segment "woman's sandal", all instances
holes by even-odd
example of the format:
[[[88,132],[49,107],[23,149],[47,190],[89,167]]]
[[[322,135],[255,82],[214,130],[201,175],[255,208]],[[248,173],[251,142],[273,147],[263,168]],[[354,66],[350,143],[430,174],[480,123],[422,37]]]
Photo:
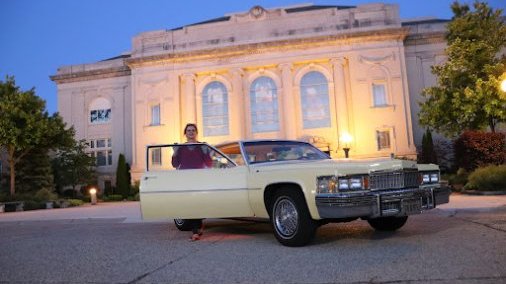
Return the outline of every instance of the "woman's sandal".
[[[188,240],[192,242],[200,240],[200,235],[198,234],[193,234],[191,238]]]

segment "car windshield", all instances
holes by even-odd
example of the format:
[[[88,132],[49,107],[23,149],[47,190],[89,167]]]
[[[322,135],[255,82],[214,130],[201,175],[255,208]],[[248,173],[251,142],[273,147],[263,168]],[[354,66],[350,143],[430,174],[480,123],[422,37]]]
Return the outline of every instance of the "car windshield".
[[[317,160],[330,159],[329,156],[310,144],[309,143],[293,141],[254,141],[252,142],[243,142],[244,150],[249,164],[263,163],[283,161],[302,160]]]

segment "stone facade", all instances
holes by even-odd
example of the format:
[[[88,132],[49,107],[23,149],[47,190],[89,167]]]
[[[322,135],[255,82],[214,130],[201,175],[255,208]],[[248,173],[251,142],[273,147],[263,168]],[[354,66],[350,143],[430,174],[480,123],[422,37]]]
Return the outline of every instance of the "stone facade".
[[[110,146],[97,149],[108,151],[113,161],[99,168],[102,183],[113,180],[118,154],[123,153],[132,167],[133,178],[138,179],[145,166],[145,145],[184,142],[182,131],[187,122],[196,122],[200,127],[199,139],[212,144],[239,139],[280,138],[306,140],[329,152],[335,158],[343,158],[343,148],[350,148],[351,158],[367,158],[395,156],[414,157],[423,132],[419,129],[417,115],[420,90],[434,83],[430,70],[431,65],[443,59],[445,22],[434,20],[400,21],[397,4],[367,4],[354,7],[305,5],[271,9],[256,6],[246,12],[232,14],[205,22],[168,30],[141,33],[134,38],[131,52],[115,58],[91,64],[61,67],[52,78],[58,85],[59,110],[65,121],[75,127],[77,138],[97,142],[104,138]],[[352,136],[351,142],[342,138]]]

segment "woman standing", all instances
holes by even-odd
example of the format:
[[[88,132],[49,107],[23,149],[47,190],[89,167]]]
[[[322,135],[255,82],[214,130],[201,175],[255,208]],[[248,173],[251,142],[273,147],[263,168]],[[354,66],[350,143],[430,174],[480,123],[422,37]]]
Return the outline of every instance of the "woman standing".
[[[189,146],[174,147],[174,153],[172,157],[172,166],[177,169],[197,169],[211,167],[212,163],[208,148],[204,145],[187,145]],[[190,240],[193,241],[197,241],[203,233],[203,224],[202,219],[185,219],[185,221],[191,224],[193,234]],[[196,124],[188,123],[184,129],[184,134],[186,138],[186,143],[199,143],[197,140],[198,130]]]

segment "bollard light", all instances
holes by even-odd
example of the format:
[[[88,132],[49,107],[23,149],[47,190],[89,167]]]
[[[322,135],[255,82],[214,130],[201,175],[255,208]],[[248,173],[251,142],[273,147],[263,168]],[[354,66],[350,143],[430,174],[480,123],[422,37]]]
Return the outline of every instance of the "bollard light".
[[[345,156],[345,158],[349,158],[350,145],[353,139],[351,135],[350,134],[345,132],[341,136],[341,141],[342,141],[344,145],[343,149]]]
[[[97,201],[97,190],[95,188],[91,188],[89,191],[91,199],[91,205],[96,205]]]

